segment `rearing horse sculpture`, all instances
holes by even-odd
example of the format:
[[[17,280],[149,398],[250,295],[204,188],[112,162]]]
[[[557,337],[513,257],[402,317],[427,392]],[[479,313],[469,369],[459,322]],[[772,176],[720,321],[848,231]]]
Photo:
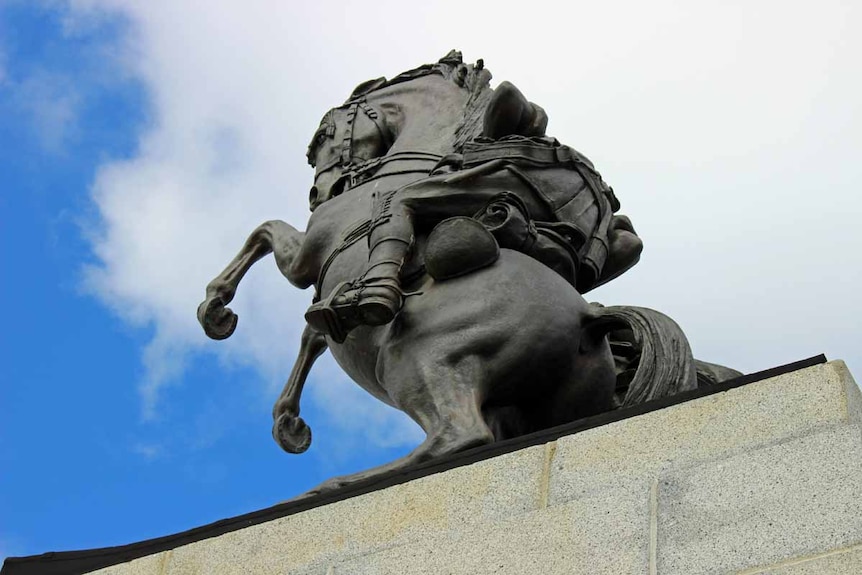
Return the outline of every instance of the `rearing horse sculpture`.
[[[425,441],[405,457],[375,469],[331,480],[317,489],[324,490],[457,451],[696,387],[696,368],[684,336],[672,320],[648,309],[591,305],[580,294],[616,276],[638,261],[640,242],[627,219],[613,214],[619,206],[612,192],[585,157],[545,136],[546,115],[508,82],[492,91],[484,64],[465,65],[455,51],[437,63],[360,85],[344,105],[327,112],[309,147],[309,160],[317,169],[309,200],[312,213],[305,233],[278,219],[259,225],[227,268],[209,284],[197,315],[207,334],[217,340],[231,336],[238,318],[227,308],[243,275],[259,259],[272,252],[279,270],[295,287],[317,289],[296,365],[274,409],[274,438],[289,452],[300,453],[310,445],[311,432],[299,415],[299,396],[312,363],[327,347],[347,374],[374,397],[409,414],[427,434]],[[615,330],[630,341],[633,377],[621,378],[606,334]]]

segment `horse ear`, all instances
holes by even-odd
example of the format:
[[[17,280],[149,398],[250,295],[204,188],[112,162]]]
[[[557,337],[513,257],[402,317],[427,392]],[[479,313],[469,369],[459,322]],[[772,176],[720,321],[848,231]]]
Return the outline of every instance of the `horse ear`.
[[[527,100],[518,88],[508,81],[504,81],[496,88],[486,109],[484,118],[482,135],[489,138],[496,139],[510,135],[518,135],[530,137],[537,137],[544,136],[548,120],[547,115],[541,107]]]

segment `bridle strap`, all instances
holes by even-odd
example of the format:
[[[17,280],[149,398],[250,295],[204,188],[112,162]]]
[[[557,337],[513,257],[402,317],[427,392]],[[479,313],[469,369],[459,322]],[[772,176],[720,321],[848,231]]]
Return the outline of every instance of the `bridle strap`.
[[[346,168],[355,164],[352,149],[354,136],[356,115],[360,109],[375,125],[386,149],[390,148],[393,143],[392,135],[384,123],[379,112],[368,104],[364,97],[352,101],[347,107],[347,118],[345,119],[348,129],[343,139],[340,154],[335,158],[316,171],[315,180],[322,174],[336,167]],[[328,115],[329,119],[326,135],[332,137],[334,133],[335,122],[331,110]],[[376,158],[363,159],[364,163]]]
[[[334,168],[342,165],[341,158],[337,157],[323,166],[317,170],[314,179],[315,183],[319,177],[324,173]]]
[[[353,102],[348,108],[346,122],[348,129],[343,139],[340,157],[342,166],[346,166],[350,164],[352,160],[352,143],[355,124],[355,119],[358,108],[358,102]]]
[[[364,111],[367,117],[373,121],[379,132],[384,144],[388,150],[393,144],[392,135],[385,125],[377,110],[367,104],[366,100],[363,98],[357,102],[359,107]]]
[[[434,167],[438,164],[442,157],[441,155],[425,152],[408,150],[389,154],[375,158],[368,159],[358,164],[341,165],[340,158],[336,158],[319,170],[315,176],[315,182],[324,173],[336,167],[342,167],[347,168],[342,176],[347,179],[348,188],[381,176],[371,175],[365,179],[361,179],[364,175],[375,172],[384,165],[394,162],[408,162],[433,164],[429,167],[419,167],[407,169],[400,173],[430,173]]]
[[[350,170],[344,173],[349,177],[347,183],[349,188],[380,178],[394,175],[412,173],[421,173],[428,175],[441,159],[440,155],[426,152],[405,150],[405,151],[391,153],[380,157],[367,160],[360,164],[353,165]],[[377,173],[379,169],[389,163],[408,162],[408,166],[381,174]]]

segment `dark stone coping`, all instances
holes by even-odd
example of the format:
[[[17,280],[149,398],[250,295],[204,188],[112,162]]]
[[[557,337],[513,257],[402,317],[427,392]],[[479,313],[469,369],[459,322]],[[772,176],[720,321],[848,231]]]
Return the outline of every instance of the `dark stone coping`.
[[[825,354],[820,355],[774,368],[742,376],[717,385],[690,391],[635,406],[601,414],[513,439],[479,447],[424,463],[402,471],[390,473],[325,494],[279,504],[268,508],[223,520],[175,534],[120,546],[77,551],[51,552],[33,556],[7,558],[0,570],[0,575],[75,575],[82,574],[234,531],[353,497],[525,448],[546,443],[562,437],[671,406],[826,362]]]

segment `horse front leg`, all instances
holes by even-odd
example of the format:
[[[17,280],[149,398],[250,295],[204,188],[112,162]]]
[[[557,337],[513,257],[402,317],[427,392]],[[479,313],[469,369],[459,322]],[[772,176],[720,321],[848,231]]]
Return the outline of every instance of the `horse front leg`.
[[[315,361],[328,347],[325,336],[307,325],[302,334],[299,353],[291,373],[280,395],[273,408],[273,426],[272,433],[275,440],[286,452],[296,454],[305,452],[311,443],[311,430],[300,416],[300,397],[309,372]]]
[[[234,297],[239,283],[254,263],[270,253],[274,253],[279,269],[286,278],[298,287],[305,288],[312,283],[301,270],[301,253],[305,234],[280,220],[272,220],[262,224],[252,232],[239,253],[221,273],[207,285],[205,300],[199,305],[197,313],[198,319],[205,332],[210,338],[218,340],[229,338],[235,330],[238,318],[236,314],[226,306]]]

